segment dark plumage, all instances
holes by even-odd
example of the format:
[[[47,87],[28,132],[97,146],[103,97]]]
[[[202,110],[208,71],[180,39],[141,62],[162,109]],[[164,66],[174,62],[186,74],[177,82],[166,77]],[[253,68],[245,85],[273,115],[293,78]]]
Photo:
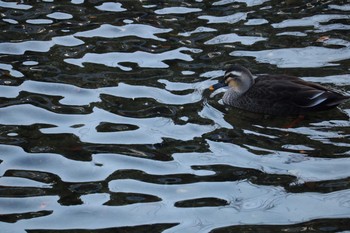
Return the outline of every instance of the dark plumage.
[[[333,108],[344,102],[350,98],[334,91],[328,89],[318,84],[305,81],[297,77],[284,75],[260,75],[255,80],[249,70],[242,66],[238,65],[234,65],[227,70],[222,81],[210,87],[212,91],[225,86],[229,86],[223,97],[224,103],[238,108],[260,113],[275,115],[296,115],[316,111],[321,111]]]

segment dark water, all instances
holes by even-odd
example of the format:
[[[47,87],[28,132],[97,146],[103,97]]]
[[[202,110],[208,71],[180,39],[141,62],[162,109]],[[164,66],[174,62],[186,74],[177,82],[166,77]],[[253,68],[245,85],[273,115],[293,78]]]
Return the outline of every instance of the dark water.
[[[48,1],[0,1],[0,78],[0,231],[5,233],[72,232],[324,232],[350,232],[350,103],[346,103],[334,110],[309,116],[292,128],[286,128],[295,118],[263,116],[226,107],[220,101],[221,94],[213,95],[205,89],[218,79],[230,63],[239,63],[248,67],[255,73],[291,74],[334,88],[345,94],[350,95],[350,1],[276,1],[272,0],[164,1],[133,0],[112,2],[94,0]]]

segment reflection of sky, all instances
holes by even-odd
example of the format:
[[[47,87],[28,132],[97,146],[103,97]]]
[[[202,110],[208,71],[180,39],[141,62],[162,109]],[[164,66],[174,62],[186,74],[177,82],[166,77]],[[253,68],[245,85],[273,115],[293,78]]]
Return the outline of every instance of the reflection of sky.
[[[0,96],[7,98],[14,98],[19,95],[21,91],[26,91],[26,92],[56,96],[64,96],[59,102],[65,105],[87,105],[92,102],[100,101],[99,95],[103,94],[112,95],[116,95],[123,98],[146,98],[155,99],[160,103],[172,105],[183,105],[196,102],[201,100],[201,92],[193,90],[194,86],[191,84],[184,84],[180,85],[177,83],[170,82],[166,80],[160,80],[159,82],[166,84],[166,90],[153,87],[132,85],[121,83],[115,87],[106,87],[95,89],[90,89],[80,88],[72,85],[57,83],[51,83],[32,81],[29,80],[24,82],[19,86],[8,86],[2,90]],[[187,91],[191,90],[194,92],[190,94],[177,95],[172,93],[173,90],[180,91]],[[211,83],[204,83],[203,82],[194,85],[198,85],[202,84],[206,89]]]
[[[63,133],[74,134],[83,142],[107,144],[128,144],[131,142],[134,144],[153,144],[163,142],[162,138],[167,137],[176,140],[191,140],[195,137],[212,131],[216,127],[209,125],[200,125],[188,123],[183,125],[179,125],[166,118],[161,117],[145,118],[133,118],[120,116],[98,108],[94,108],[92,113],[87,115],[75,114],[57,114],[40,108],[36,108],[30,105],[21,105],[17,106],[13,106],[0,109],[1,119],[1,123],[6,122],[6,124],[23,125],[31,125],[37,123],[39,118],[41,124],[58,125],[60,126],[44,128],[40,131],[45,134],[59,134]],[[117,122],[120,124],[132,124],[139,128],[135,130],[115,132],[104,132],[100,133],[96,131],[96,127],[100,124],[101,119],[108,122]],[[83,124],[83,127],[71,127],[71,125]],[[26,114],[30,111],[30,115]]]
[[[247,17],[247,13],[235,13],[235,14],[224,16],[214,16],[206,15],[200,16],[197,18],[202,19],[208,20],[209,25],[210,24],[214,24],[223,23],[233,24],[246,19]]]
[[[156,36],[153,34],[165,33],[171,31],[171,29],[161,29],[146,25],[136,24],[129,24],[122,26],[115,26],[104,24],[98,28],[89,31],[79,32],[73,35],[53,37],[51,41],[37,41],[11,42],[0,43],[0,54],[10,54],[19,55],[23,54],[27,51],[44,52],[48,52],[52,46],[56,45],[67,46],[75,46],[83,44],[84,42],[76,37],[95,37],[114,38],[118,38],[128,36],[134,36],[142,38],[153,39],[163,41],[165,40]]]
[[[96,6],[97,9],[103,11],[120,12],[125,11],[127,10],[123,8],[121,3],[111,2],[106,2],[99,6]]]
[[[168,7],[166,8],[165,8],[158,10],[155,11],[156,14],[161,14],[159,15],[166,14],[185,14],[189,13],[198,12],[202,10],[198,8],[176,7]]]
[[[299,19],[291,19],[285,20],[279,23],[275,23],[271,25],[275,28],[300,27],[309,26],[319,27],[320,23],[327,22],[337,19],[345,19],[349,18],[349,15],[335,15],[325,14],[323,15],[317,15],[309,17],[307,17]]]
[[[204,43],[207,44],[217,44],[230,43],[239,42],[245,45],[251,45],[259,41],[263,41],[268,39],[267,38],[250,36],[240,36],[234,33],[230,33],[232,34],[223,34],[215,37]]]
[[[160,38],[154,35],[156,34],[165,33],[171,31],[171,29],[162,29],[147,25],[139,24],[129,24],[122,26],[115,26],[108,24],[102,24],[101,26],[95,29],[76,33],[75,36],[80,37],[86,37],[91,38],[91,37],[114,38],[118,38],[128,36],[135,36],[140,38],[151,39],[162,41],[165,41],[165,39]]]
[[[0,43],[0,54],[6,54],[21,55],[25,53],[26,51],[43,52],[47,52],[55,45],[67,46],[67,47],[80,45],[84,43],[84,42],[74,37],[75,36],[67,35],[69,36],[65,36],[53,37],[52,40],[46,41],[27,41],[11,43],[11,42]]]
[[[214,7],[216,5],[224,5],[237,2],[240,3],[244,3],[248,6],[254,6],[264,4],[262,3],[267,2],[270,0],[220,0],[218,1],[213,3]]]
[[[83,204],[77,205],[60,205],[57,195],[45,195],[27,198],[0,198],[0,205],[5,207],[2,214],[17,212],[25,213],[31,211],[54,210],[50,215],[39,218],[33,218],[28,221],[19,221],[14,224],[2,223],[8,229],[33,229],[34,227],[42,229],[77,229],[83,226],[88,229],[93,229],[133,225],[134,224],[155,224],[161,222],[182,222],[167,232],[190,232],[189,229],[202,233],[203,227],[193,222],[197,221],[208,222],[207,231],[220,227],[234,225],[262,223],[267,224],[285,224],[298,223],[309,219],[343,217],[347,217],[349,213],[349,189],[325,193],[312,192],[298,193],[291,193],[278,186],[254,184],[247,180],[198,182],[166,185],[127,178],[120,178],[108,181],[108,189],[112,192],[141,193],[159,197],[162,201],[147,203],[138,203],[130,205],[116,206],[102,205],[110,199],[109,193],[94,193],[82,195]],[[291,157],[285,154],[267,156],[257,156],[248,152],[242,148],[232,147],[232,144],[208,141],[212,152],[204,153],[175,153],[173,161],[158,161],[124,155],[103,153],[92,155],[93,162],[74,161],[53,153],[28,153],[18,147],[7,145],[0,145],[0,150],[7,153],[1,153],[0,158],[5,159],[6,163],[2,164],[1,170],[15,167],[20,170],[49,172],[58,176],[65,182],[92,182],[106,179],[116,171],[120,171],[124,169],[142,171],[144,175],[195,174],[199,177],[214,174],[209,170],[195,170],[193,166],[226,163],[238,168],[237,162],[246,161],[247,165],[240,164],[241,167],[250,166],[254,160],[257,166],[261,162],[261,169],[270,172],[274,168],[278,169],[282,164],[280,171],[294,172],[306,177],[311,172],[322,177],[339,168],[344,175],[349,176],[349,170],[342,162],[346,159],[333,159],[331,165],[329,159],[303,157],[298,159],[294,157],[294,161],[288,161]],[[185,200],[190,200],[207,197],[218,198],[229,202],[228,206],[214,206],[198,208],[176,208],[173,204]],[[50,188],[50,184],[42,182],[28,181],[24,184],[45,188]],[[5,184],[11,182],[14,178],[2,177],[1,179]],[[236,151],[240,152],[223,154],[222,151]],[[96,220],[96,216],[103,216],[102,220]],[[322,161],[323,165],[317,161]],[[22,183],[26,182],[23,178]]]
[[[131,52],[115,52],[98,54],[96,53],[87,53],[81,58],[74,59],[74,58],[65,59],[64,61],[70,64],[78,65],[82,67],[84,62],[91,63],[100,64],[112,67],[118,67],[123,70],[128,71],[132,68],[119,64],[123,62],[128,62],[137,63],[140,67],[149,68],[166,68],[169,66],[163,61],[167,60],[178,59],[186,61],[191,61],[193,60],[190,55],[182,53],[182,51],[189,51],[189,49],[183,48],[178,49],[172,50],[161,53],[150,53],[141,51]]]
[[[8,8],[17,9],[23,10],[27,10],[31,8],[32,8],[32,6],[23,4],[19,4],[18,2],[8,2],[2,1],[0,0],[0,7]]]
[[[338,61],[350,59],[350,51],[349,47],[339,48],[341,49],[328,48],[311,46],[304,48],[294,48],[278,49],[255,51],[235,51],[229,54],[232,56],[236,56],[240,57],[242,56],[255,57],[258,62],[263,63],[267,63],[275,65],[280,68],[303,67],[316,67],[329,66],[336,65]]]

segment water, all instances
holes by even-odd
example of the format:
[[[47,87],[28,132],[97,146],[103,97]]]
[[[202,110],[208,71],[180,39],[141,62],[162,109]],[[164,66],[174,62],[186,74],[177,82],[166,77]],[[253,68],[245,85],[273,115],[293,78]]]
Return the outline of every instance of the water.
[[[291,74],[331,87],[345,94],[350,95],[350,1],[270,1],[266,0],[174,1],[86,1],[82,0],[60,1],[0,1],[1,28],[0,53],[1,84],[0,89],[0,220],[1,232],[9,233],[68,232],[329,232],[350,232],[350,103],[346,103],[336,109],[323,113],[310,115],[292,128],[284,127],[296,119],[292,117],[274,117],[251,113],[223,106],[220,100],[222,93],[213,95],[206,89],[222,75],[229,64],[239,63],[248,67],[255,73]]]

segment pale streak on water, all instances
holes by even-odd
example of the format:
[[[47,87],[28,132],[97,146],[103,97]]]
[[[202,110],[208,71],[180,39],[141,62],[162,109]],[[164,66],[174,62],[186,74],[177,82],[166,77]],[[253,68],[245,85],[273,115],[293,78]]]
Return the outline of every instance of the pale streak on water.
[[[285,128],[294,118],[264,116],[226,107],[220,102],[221,92],[210,94],[206,88],[220,78],[229,64],[239,63],[248,67],[255,73],[276,73],[297,75],[306,80],[324,84],[350,96],[350,1],[272,1],[267,0],[173,1],[35,1],[0,1],[0,85],[0,230],[6,233],[121,232],[350,232],[350,103],[346,103],[334,110],[309,116],[293,128]]]

